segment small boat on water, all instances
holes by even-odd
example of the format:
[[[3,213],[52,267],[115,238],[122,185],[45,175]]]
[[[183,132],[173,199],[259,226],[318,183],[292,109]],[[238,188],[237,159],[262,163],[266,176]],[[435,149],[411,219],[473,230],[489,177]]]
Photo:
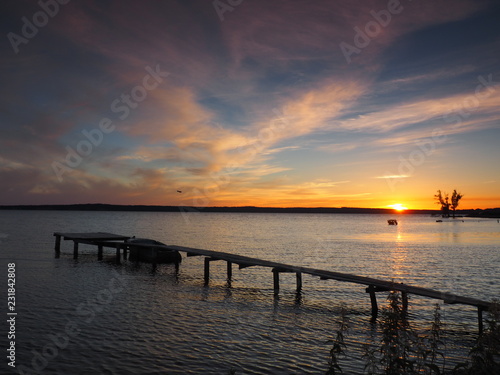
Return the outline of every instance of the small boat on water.
[[[388,222],[389,225],[398,225],[398,223],[396,219],[389,219]]]
[[[146,246],[149,245],[161,245],[165,246],[165,244],[161,242],[155,240],[142,238],[134,238],[127,241],[128,244],[130,244],[129,249],[130,251],[129,256],[129,260],[133,261],[152,262],[155,260],[155,250],[151,247]],[[178,251],[162,248],[156,248],[157,254],[156,263],[180,263],[182,259],[181,255]],[[133,246],[133,244],[139,245],[141,246]]]

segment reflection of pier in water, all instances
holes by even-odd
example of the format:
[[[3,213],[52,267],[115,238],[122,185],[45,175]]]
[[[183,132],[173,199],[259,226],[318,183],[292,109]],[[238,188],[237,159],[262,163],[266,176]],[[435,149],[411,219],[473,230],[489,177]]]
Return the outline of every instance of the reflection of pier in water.
[[[279,293],[279,273],[295,273],[297,293],[302,290],[302,274],[307,274],[318,277],[322,280],[330,279],[345,282],[349,282],[367,286],[366,291],[370,296],[372,311],[372,318],[376,318],[378,311],[376,292],[391,291],[401,291],[403,302],[403,309],[407,310],[408,302],[408,294],[413,294],[443,301],[448,304],[461,304],[473,306],[478,309],[478,317],[479,331],[482,332],[483,328],[482,312],[490,309],[492,303],[474,298],[466,297],[421,287],[350,274],[291,265],[244,256],[223,252],[185,247],[172,245],[130,244],[126,242],[133,237],[100,232],[94,233],[70,233],[54,232],[56,238],[55,247],[56,258],[60,258],[61,238],[73,241],[73,258],[78,259],[78,247],[79,243],[97,246],[98,252],[98,259],[102,260],[104,247],[114,248],[116,252],[116,262],[120,264],[122,255],[125,260],[130,246],[152,250],[155,255],[162,251],[172,251],[185,252],[188,257],[195,256],[204,256],[204,283],[208,286],[210,278],[210,261],[227,261],[227,281],[231,281],[233,268],[233,264],[237,264],[239,269],[255,266],[272,268],[274,289],[275,293]],[[157,267],[154,260],[153,267]],[[176,268],[180,267],[177,262]]]

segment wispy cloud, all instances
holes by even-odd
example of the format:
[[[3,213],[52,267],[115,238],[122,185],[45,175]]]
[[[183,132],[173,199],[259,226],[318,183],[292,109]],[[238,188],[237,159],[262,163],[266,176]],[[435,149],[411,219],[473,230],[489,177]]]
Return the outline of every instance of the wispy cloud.
[[[382,176],[377,176],[374,178],[381,179],[399,179],[411,177],[408,175],[384,175]]]
[[[478,126],[500,119],[500,111],[496,104],[500,99],[500,88],[492,87],[488,98],[474,100],[475,85],[470,93],[466,93],[428,100],[421,100],[395,105],[380,106],[382,109],[346,120],[336,122],[330,130],[337,130],[364,131],[372,133],[382,133],[393,132],[417,124],[433,122],[434,126],[441,125],[450,131],[465,132],[473,130],[472,125]],[[469,100],[473,101],[474,107],[465,111],[464,121],[452,121],[452,115],[459,115],[459,111],[463,111],[464,102],[470,105]],[[472,116],[475,121],[469,121]]]
[[[317,150],[332,153],[336,153],[353,150],[361,146],[359,144],[351,143],[337,143],[335,144],[331,144],[323,145],[316,147]]]

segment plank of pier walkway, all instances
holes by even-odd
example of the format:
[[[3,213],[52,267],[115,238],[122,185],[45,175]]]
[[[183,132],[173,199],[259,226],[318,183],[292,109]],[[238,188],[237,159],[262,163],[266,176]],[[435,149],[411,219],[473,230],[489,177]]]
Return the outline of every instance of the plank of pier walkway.
[[[56,236],[56,241],[58,236],[62,237],[66,240],[124,240],[132,238],[129,236],[118,235],[116,234],[104,232],[78,233],[70,232],[54,232],[54,236]]]
[[[82,240],[88,241],[90,242],[86,242],[94,245],[94,241],[111,241],[120,240],[124,241],[132,237],[119,235],[104,232],[82,233],[55,232],[54,232],[53,234],[56,238],[55,245],[55,254],[56,258],[60,258],[61,237],[65,240],[73,240],[73,258],[76,259],[78,258],[78,243],[86,243]]]

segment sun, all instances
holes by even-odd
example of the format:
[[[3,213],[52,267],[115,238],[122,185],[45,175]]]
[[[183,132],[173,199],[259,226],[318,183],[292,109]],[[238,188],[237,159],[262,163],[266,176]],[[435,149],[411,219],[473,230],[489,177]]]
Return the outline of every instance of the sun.
[[[388,205],[388,207],[390,207],[399,212],[401,212],[407,210],[407,207],[403,206],[401,203],[397,203],[397,204]]]

